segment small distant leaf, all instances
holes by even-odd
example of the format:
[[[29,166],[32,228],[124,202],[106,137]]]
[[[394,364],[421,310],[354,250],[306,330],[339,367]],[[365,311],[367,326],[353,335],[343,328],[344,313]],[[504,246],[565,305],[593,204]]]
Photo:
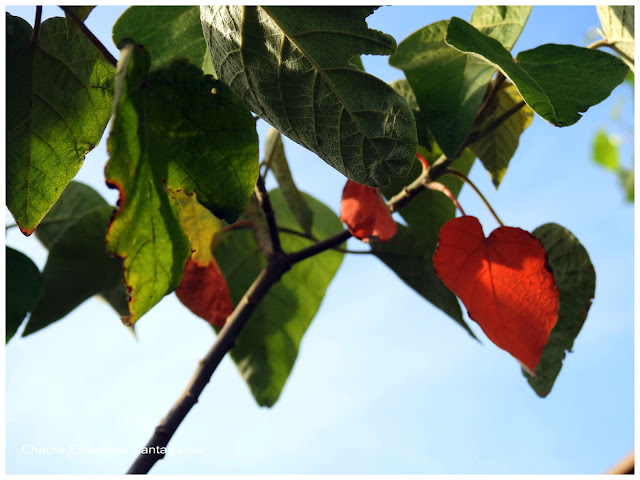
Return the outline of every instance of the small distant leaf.
[[[634,201],[634,168],[628,169],[621,168],[618,173],[620,182],[624,191],[626,194],[626,200],[631,203],[635,202]]]
[[[494,186],[498,187],[518,146],[520,136],[530,124],[533,118],[533,111],[527,104],[509,117],[494,131],[482,139],[470,145],[470,150],[479,158],[490,175]],[[494,103],[487,111],[486,115],[479,119],[480,125],[477,129],[481,131],[523,100],[515,87],[509,82],[505,82],[495,98]]]
[[[227,318],[233,311],[233,306],[227,284],[213,256],[207,264],[201,264],[192,257],[188,259],[183,272],[182,280],[175,292],[178,299],[194,313],[204,319],[212,325],[219,328],[223,327]]]
[[[372,239],[381,242],[387,242],[396,234],[397,230],[394,220],[378,189],[347,180],[342,197],[340,211],[340,218],[347,226],[352,235],[364,242],[368,242]]]
[[[597,5],[596,7],[599,18],[608,42],[613,45],[614,49],[629,66],[632,72],[634,71],[634,60],[635,56],[634,39],[634,5],[624,5],[611,6],[605,5]]]
[[[397,46],[391,36],[368,28],[365,20],[377,7],[251,7],[239,6],[201,6],[202,25],[215,71],[253,111],[282,133],[315,153],[327,163],[349,178],[359,183],[374,186],[386,185],[391,175],[406,175],[416,150],[416,129],[413,116],[404,99],[385,83],[359,69],[349,60],[356,54],[390,55]]]
[[[48,259],[43,271],[43,291],[29,318],[23,334],[25,336],[45,327],[62,318],[90,297],[112,289],[121,284],[123,276],[123,268],[120,260],[107,254],[105,243],[105,234],[114,208],[107,205],[88,210],[59,234],[50,248]]]
[[[539,396],[544,397],[550,392],[560,371],[567,352],[571,352],[573,344],[583,325],[595,293],[595,272],[587,252],[577,239],[564,227],[552,223],[543,225],[534,230],[533,235],[540,240],[546,251],[548,264],[553,274],[560,296],[558,320],[550,334],[548,342],[544,349],[539,363],[535,370],[536,378],[523,370],[524,375],[531,386]]]
[[[594,136],[592,148],[592,156],[595,162],[610,171],[617,172],[620,167],[618,148],[618,144],[603,129],[599,129]]]
[[[326,290],[342,261],[343,254],[334,250],[329,250],[294,265],[270,291],[258,305],[230,353],[237,367],[259,405],[271,407],[275,404],[293,367],[302,337],[315,315],[325,295]],[[229,286],[233,303],[237,304],[265,265],[265,259],[258,248],[251,231],[238,229],[225,233],[214,250],[214,254]],[[322,239],[341,231],[343,227],[336,215],[326,206],[304,193],[307,202],[314,214],[312,233],[317,238]],[[279,226],[296,229],[296,222],[291,213],[286,207],[282,194],[278,189],[269,193]],[[296,251],[312,244],[310,240],[282,232],[281,241],[284,250],[288,252]]]
[[[69,6],[65,7],[71,10],[80,21],[84,21],[95,7],[96,6]],[[76,34],[80,31],[79,27],[76,23],[66,11],[65,14],[67,25],[67,37],[68,41],[72,41]]]
[[[42,277],[40,272],[31,259],[22,253],[6,246],[6,340],[6,344],[14,336],[28,312],[33,308],[37,301],[42,288]]]
[[[389,58],[390,65],[403,71],[416,96],[421,111],[424,115],[430,130],[439,146],[448,157],[452,157],[458,150],[468,135],[486,92],[487,86],[494,72],[494,67],[470,55],[464,54],[444,43],[449,21],[443,20],[429,25],[415,32],[401,42],[396,53]],[[526,6],[480,6],[475,9],[471,19],[472,24],[481,31],[503,43],[507,49],[511,48],[519,36],[528,18],[531,8]]]
[[[109,250],[124,260],[126,282],[131,294],[130,306],[132,324],[180,283],[184,266],[190,252],[189,243],[181,227],[175,202],[171,200],[168,192],[183,189],[186,194],[195,192],[199,202],[217,216],[232,223],[242,211],[254,189],[258,173],[258,143],[254,120],[246,107],[234,98],[226,87],[186,61],[173,61],[169,67],[149,73],[150,57],[145,47],[128,43],[122,50],[117,75],[114,115],[108,144],[110,159],[105,170],[108,183],[120,190],[120,207],[111,223],[107,237]]]
[[[294,182],[286,159],[281,135],[276,129],[270,129],[267,134],[265,145],[265,163],[271,169],[274,174],[287,205],[294,216],[298,224],[306,234],[310,234],[312,223],[312,212]]]
[[[58,198],[66,186],[79,170],[86,154],[97,145],[111,116],[112,110],[114,71],[94,45],[82,34],[77,34],[71,42],[66,41],[66,20],[60,16],[42,21],[38,44],[31,45],[32,28],[25,20],[6,13],[7,42],[6,51],[7,86],[6,105],[6,199],[7,205],[22,232],[29,236]]]
[[[133,6],[124,11],[113,26],[112,35],[113,41],[117,46],[124,38],[130,38],[148,48],[151,56],[150,70],[155,70],[169,66],[172,60],[179,58],[187,59],[192,64],[205,70],[204,61],[207,48],[200,21],[200,8],[196,6],[159,6]]]
[[[434,255],[434,266],[437,274],[446,286],[454,292],[466,307],[470,318],[477,322],[490,340],[499,347],[507,351],[531,371],[535,370],[551,332],[558,319],[559,295],[553,275],[546,267],[546,254],[541,242],[528,232],[514,227],[498,227],[486,239],[480,223],[476,217],[464,216],[449,221],[442,227],[438,246]]]
[[[446,38],[447,43],[462,52],[474,54],[502,71],[515,85],[519,92],[530,107],[546,120],[556,126],[568,126],[577,122],[588,108],[606,99],[614,88],[623,81],[629,68],[619,59],[607,53],[571,45],[563,45],[549,44],[518,53],[515,61],[506,49],[496,40],[483,34],[463,20],[455,17],[450,20]]]

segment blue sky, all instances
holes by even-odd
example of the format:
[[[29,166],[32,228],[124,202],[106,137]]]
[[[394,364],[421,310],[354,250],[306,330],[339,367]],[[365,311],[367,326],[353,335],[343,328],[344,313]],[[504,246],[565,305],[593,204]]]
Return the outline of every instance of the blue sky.
[[[584,327],[549,397],[540,400],[530,389],[514,359],[490,343],[474,323],[470,324],[483,343],[474,342],[462,329],[412,291],[374,257],[347,255],[303,341],[295,368],[277,404],[271,409],[258,408],[230,359],[225,359],[169,446],[177,451],[158,463],[151,473],[294,473],[395,474],[601,473],[628,453],[634,446],[634,345],[633,206],[624,203],[616,178],[591,163],[591,139],[600,125],[623,132],[609,117],[612,107],[623,101],[623,121],[633,126],[632,96],[629,86],[621,86],[604,103],[591,108],[575,126],[559,129],[536,117],[524,137],[499,190],[495,190],[479,161],[470,174],[506,224],[531,230],[546,222],[558,222],[573,232],[587,248],[597,273],[596,297]],[[6,473],[124,473],[182,389],[215,338],[212,329],[169,296],[139,321],[137,342],[108,307],[93,298],[59,322],[26,338],[14,338],[6,349]],[[600,24],[594,7],[535,7],[513,54],[546,43],[589,44],[587,34]],[[287,141],[284,146],[298,186],[337,211],[345,179],[304,148]],[[382,7],[368,19],[369,26],[392,34],[398,42],[425,24],[454,16],[468,20],[474,7],[391,7]],[[104,186],[105,142],[88,155],[77,180],[89,184],[114,204],[117,193]],[[124,7],[97,7],[86,23],[118,57],[109,29]],[[6,234],[6,244],[27,253],[42,269],[47,254],[35,238],[24,238],[15,228]],[[467,213],[479,217],[487,235],[497,225],[469,188],[459,198]],[[388,82],[403,77],[402,72],[388,66],[386,57],[363,57],[366,70]],[[127,449],[127,453],[69,453],[74,448]],[[63,448],[66,453],[24,454],[25,447]],[[6,7],[32,24],[34,7]],[[630,165],[634,145],[624,145],[622,160]],[[62,15],[57,6],[45,7],[45,16]],[[202,449],[203,453],[176,452],[185,448]],[[262,139],[268,127],[259,121]]]

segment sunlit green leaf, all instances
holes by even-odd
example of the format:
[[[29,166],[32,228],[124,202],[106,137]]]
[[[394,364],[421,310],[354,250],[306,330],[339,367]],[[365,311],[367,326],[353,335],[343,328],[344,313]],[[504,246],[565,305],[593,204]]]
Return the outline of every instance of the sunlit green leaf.
[[[200,21],[200,8],[196,6],[131,6],[121,15],[113,26],[112,33],[113,42],[117,45],[125,38],[129,38],[147,47],[151,55],[151,70],[167,67],[173,59],[182,58],[186,59],[196,66],[202,67],[207,48],[202,32],[202,27]]]
[[[258,404],[262,406],[273,406],[278,398],[295,362],[302,337],[315,315],[325,295],[326,290],[341,263],[343,254],[332,249],[295,264],[269,292],[256,308],[231,351],[232,357]],[[227,281],[234,304],[238,303],[265,264],[265,260],[258,248],[251,230],[233,230],[224,235],[214,251],[217,262]],[[305,198],[314,215],[312,232],[315,237],[322,239],[343,230],[342,223],[330,209],[306,194]],[[278,226],[296,229],[296,221],[286,206],[280,190],[275,190],[270,193],[270,199],[276,213]],[[283,249],[288,252],[296,251],[310,245],[311,241],[295,235],[283,233],[281,239]]]
[[[60,17],[51,18],[42,22],[38,42],[33,46],[31,42],[32,28],[25,20],[6,13],[7,38],[6,63],[7,74],[6,117],[6,191],[7,205],[23,233],[30,235],[80,168],[86,154],[98,144],[111,115],[113,92],[113,67],[105,61],[95,46],[80,33],[71,42],[67,41],[65,19]]]
[[[174,61],[166,68],[149,72],[150,60],[148,51],[144,47],[130,43],[123,47],[116,77],[116,93],[114,115],[108,143],[110,158],[105,171],[108,182],[120,190],[120,208],[110,226],[107,238],[109,249],[124,260],[126,284],[130,290],[131,324],[179,284],[185,262],[190,252],[189,243],[180,226],[175,204],[166,189],[196,193],[199,202],[218,217],[233,222],[242,211],[254,189],[258,173],[258,141],[253,118],[247,108],[233,97],[227,88],[186,61]]]
[[[603,129],[599,129],[594,136],[592,148],[592,157],[596,163],[611,171],[616,172],[619,168],[619,155],[617,142],[609,135]]]
[[[520,136],[530,124],[533,118],[533,110],[526,104],[516,112],[511,115],[497,128],[488,135],[480,140],[471,144],[469,148],[481,161],[483,165],[490,175],[493,183],[497,189],[505,174],[510,161],[518,147]],[[477,130],[481,131],[486,128],[517,105],[523,100],[515,87],[510,82],[506,82],[496,95],[493,103],[479,120],[480,125]]]
[[[542,356],[535,370],[536,378],[523,370],[523,374],[539,396],[544,397],[550,392],[563,364],[567,352],[571,352],[575,339],[579,333],[585,320],[595,293],[595,271],[586,251],[577,239],[564,227],[553,223],[543,225],[532,232],[534,236],[540,240],[547,253],[548,264],[553,273],[560,295],[559,319],[550,334],[548,342],[543,351]]]
[[[286,159],[281,135],[276,129],[270,129],[267,135],[265,149],[265,161],[275,176],[285,201],[292,213],[298,224],[306,234],[311,234],[311,227],[313,214],[294,182]]]
[[[596,9],[607,40],[630,68],[634,71],[635,46],[634,35],[634,5],[618,5],[614,6],[606,5],[597,5]]]
[[[6,343],[14,336],[28,312],[33,308],[37,301],[42,288],[42,275],[31,259],[19,251],[6,247]]]
[[[70,6],[65,8],[67,8],[71,10],[80,21],[84,21],[95,7],[96,6]],[[65,15],[67,23],[67,40],[72,41],[75,36],[80,30],[77,24],[69,14],[65,11]]]
[[[412,88],[432,134],[445,155],[451,157],[458,151],[468,134],[485,95],[488,84],[495,69],[491,66],[472,56],[463,54],[447,45],[445,39],[449,21],[444,20],[426,26],[407,37],[398,47],[398,51],[390,57],[389,64],[403,71]],[[531,7],[517,6],[480,6],[474,11],[471,21],[475,27],[500,41],[509,49],[513,46],[529,16]]]
[[[368,28],[365,19],[376,7],[248,7],[236,6],[201,6],[203,29],[216,72],[253,111],[285,135],[312,151],[330,165],[354,181],[373,186],[386,185],[391,175],[406,175],[417,147],[415,122],[405,100],[384,82],[362,71],[349,61],[356,54],[390,55],[396,48],[394,39],[388,35]]]
[[[588,108],[602,101],[609,96],[612,90],[623,81],[629,69],[620,59],[604,52],[568,45],[547,44],[530,50],[520,52],[514,60],[506,49],[496,40],[483,34],[466,22],[455,17],[450,20],[446,39],[447,43],[462,52],[474,54],[500,70],[514,83],[520,94],[533,110],[549,122],[556,126],[568,126],[577,122]]]

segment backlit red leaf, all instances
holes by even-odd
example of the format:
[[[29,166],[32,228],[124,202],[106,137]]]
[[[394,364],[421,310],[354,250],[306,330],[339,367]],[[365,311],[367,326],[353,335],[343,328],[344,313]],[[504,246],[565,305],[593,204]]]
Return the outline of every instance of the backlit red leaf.
[[[233,306],[227,284],[214,258],[207,265],[201,266],[190,257],[186,262],[181,283],[175,291],[179,300],[194,313],[216,327],[224,327],[225,320],[233,312]]]
[[[340,218],[347,226],[353,236],[367,243],[372,238],[376,238],[381,242],[385,242],[391,239],[397,232],[397,227],[386,204],[377,188],[367,186],[348,180],[343,192],[340,211]]]
[[[546,264],[546,253],[540,242],[528,232],[518,228],[500,227],[485,238],[480,222],[475,217],[463,216],[449,221],[441,228],[439,242],[434,257],[434,266],[437,274],[446,286],[458,296],[467,309],[470,317],[479,324],[489,339],[499,347],[507,351],[533,373],[537,365],[550,333],[558,318],[559,294],[553,276]]]

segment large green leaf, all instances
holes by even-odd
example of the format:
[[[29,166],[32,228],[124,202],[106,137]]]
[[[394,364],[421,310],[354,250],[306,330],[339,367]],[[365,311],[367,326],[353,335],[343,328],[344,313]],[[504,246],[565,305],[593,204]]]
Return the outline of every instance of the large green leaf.
[[[588,255],[585,249],[571,232],[557,224],[550,223],[540,226],[531,233],[540,240],[547,253],[547,260],[560,294],[560,303],[558,320],[550,334],[548,342],[544,349],[538,365],[535,370],[536,378],[522,371],[531,386],[539,396],[544,397],[551,391],[556,378],[560,371],[567,351],[571,352],[573,344],[583,325],[595,293],[595,272]]]
[[[547,44],[530,50],[520,52],[514,60],[506,49],[496,40],[483,34],[471,25],[460,19],[455,17],[450,20],[446,38],[447,43],[462,52],[474,54],[500,70],[514,83],[520,94],[533,110],[549,122],[556,126],[568,126],[577,122],[588,108],[606,99],[614,88],[623,81],[629,69],[620,59],[604,52],[568,45]]]
[[[510,161],[518,147],[520,136],[530,124],[533,118],[533,111],[528,105],[524,105],[500,124],[501,125],[483,138],[471,144],[469,148],[481,161],[483,165],[490,175],[493,183],[497,189],[505,174]],[[515,87],[509,82],[505,82],[495,96],[492,103],[482,116],[478,120],[478,130],[481,131],[517,105],[523,100]]]
[[[275,129],[270,129],[267,134],[265,145],[265,162],[274,174],[278,183],[281,192],[286,203],[297,222],[300,227],[306,234],[311,234],[311,229],[313,213],[308,206],[303,196],[294,183],[287,161],[284,150],[281,134]]]
[[[374,254],[396,273],[399,277],[419,294],[452,318],[473,336],[475,336],[464,320],[457,298],[438,278],[433,267],[433,255],[438,241],[440,228],[449,220],[455,216],[455,208],[451,201],[440,192],[425,190],[412,199],[411,203],[399,211],[408,226],[398,225],[398,233],[387,243],[372,243],[371,247]],[[423,170],[420,161],[415,161],[407,178],[395,180],[388,186],[381,189],[386,198],[390,198],[420,175]],[[466,149],[461,156],[453,162],[452,167],[467,174],[476,158]],[[462,181],[454,177],[446,176],[439,179],[451,191],[454,196],[458,195],[462,187]],[[436,148],[432,153],[422,152],[431,162],[440,152]]]
[[[89,186],[76,181],[71,181],[58,200],[47,214],[34,233],[38,239],[47,249],[51,250],[54,244],[68,228],[72,224],[76,222],[86,213],[97,208],[110,206],[101,195]],[[129,313],[126,290],[124,286],[122,265],[119,265],[120,278],[106,289],[96,293],[107,301],[121,317],[128,317]],[[101,228],[102,238],[95,236],[93,245],[87,247],[91,253],[91,257],[101,254],[108,256],[105,247],[106,225]],[[59,263],[66,261],[80,269],[86,268],[83,264],[87,259],[73,253],[69,259],[58,259]],[[113,276],[111,269],[115,268],[111,262],[102,262],[101,265],[107,268],[109,272],[99,272],[99,265],[92,266],[95,274],[101,277]],[[67,300],[73,309],[79,304],[77,298],[73,297]],[[60,299],[61,304],[66,299]],[[64,242],[70,242],[66,238]]]
[[[610,171],[615,172],[619,170],[620,166],[618,149],[618,145],[612,137],[608,135],[604,129],[600,128],[596,133],[593,139],[592,150],[592,157],[595,162]]]
[[[365,19],[376,7],[280,7],[202,6],[201,10],[202,24],[214,68],[219,75],[252,110],[285,135],[314,152],[330,165],[354,181],[373,186],[386,185],[391,175],[406,175],[417,147],[415,121],[404,99],[385,83],[359,69],[349,61],[356,54],[390,55],[396,49],[395,40],[388,35],[368,28]]]
[[[150,55],[144,46],[128,44],[122,50],[116,78],[115,112],[108,143],[110,158],[106,168],[107,181],[120,190],[120,208],[110,226],[107,238],[109,249],[124,260],[126,282],[131,294],[130,307],[132,324],[179,284],[185,262],[190,252],[189,244],[180,226],[175,204],[166,191],[183,189],[187,193],[196,192],[199,202],[217,216],[231,222],[242,212],[256,183],[258,172],[258,141],[253,118],[245,106],[233,98],[228,88],[186,61],[173,61],[168,68],[149,72]]]
[[[493,67],[469,55],[462,54],[444,43],[449,21],[444,20],[429,25],[415,32],[401,42],[396,53],[390,57],[389,64],[403,71],[412,88],[432,134],[445,155],[452,157],[458,150],[469,133],[494,71]],[[517,39],[530,13],[531,7],[515,6],[482,6],[475,9],[471,21],[480,30],[502,42],[509,50]]]
[[[95,6],[69,6],[68,9],[80,20],[84,22]],[[67,25],[67,38],[70,42],[80,30],[79,26],[75,22],[72,17],[66,10],[65,14]]]
[[[40,272],[31,259],[22,253],[6,246],[6,343],[14,336],[28,312],[32,310],[38,299],[42,288],[42,277]]]
[[[200,10],[198,6],[134,6],[128,8],[118,19],[113,26],[112,33],[113,42],[117,45],[125,38],[129,38],[138,43],[143,44],[149,49],[151,56],[151,70],[167,67],[173,59],[184,58],[190,61],[195,66],[202,67],[207,48],[203,35],[200,20]]]
[[[344,254],[331,249],[294,265],[270,291],[256,308],[230,353],[259,406],[273,406],[277,400],[294,364],[302,337],[319,308],[328,286],[340,265]],[[227,281],[234,304],[238,303],[265,264],[265,260],[258,248],[251,232],[247,230],[234,230],[224,235],[214,250],[214,255]],[[305,198],[314,215],[312,234],[321,240],[344,229],[341,222],[331,210],[313,198],[305,194]],[[270,199],[275,211],[278,225],[282,227],[296,228],[296,221],[286,206],[281,191],[275,190],[270,193]],[[281,238],[282,247],[288,252],[295,251],[310,245],[310,241],[298,236],[282,233]]]
[[[612,47],[630,67],[634,72],[635,45],[634,36],[634,5],[618,5],[614,6],[602,5],[597,5],[596,9],[607,40]]]
[[[60,17],[48,19],[41,24],[38,43],[31,44],[32,28],[25,20],[6,13],[7,42],[6,63],[7,74],[6,116],[7,124],[6,191],[7,205],[22,232],[30,235],[81,167],[85,154],[98,144],[111,115],[113,92],[113,67],[104,60],[94,45],[82,34],[76,35],[70,43],[67,39],[65,19]]]
[[[122,282],[123,272],[122,262],[106,253],[105,236],[112,212],[114,208],[108,205],[95,207],[82,214],[78,219],[70,223],[65,230],[61,232],[50,248],[47,262],[42,273],[43,279],[43,291],[28,320],[23,335],[27,335],[41,329],[62,318],[90,297],[113,288]]]

